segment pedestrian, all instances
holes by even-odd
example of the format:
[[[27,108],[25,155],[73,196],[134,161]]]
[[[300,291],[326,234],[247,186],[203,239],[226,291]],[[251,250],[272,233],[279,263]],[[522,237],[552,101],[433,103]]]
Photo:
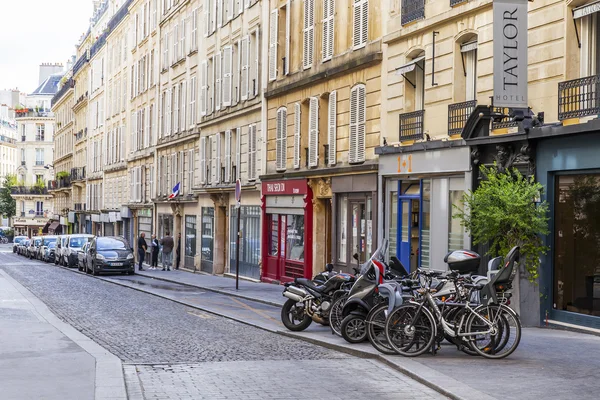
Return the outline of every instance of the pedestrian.
[[[138,240],[138,253],[139,267],[139,271],[143,271],[143,264],[145,256],[145,254],[147,250],[147,244],[145,238],[145,233],[142,232]]]
[[[157,239],[155,234],[152,234],[151,239],[151,258],[152,256],[150,270],[157,270],[158,268],[158,258],[160,249],[160,245],[158,239]]]
[[[166,230],[165,235],[161,240],[160,245],[162,246],[163,258],[163,271],[168,270],[166,271],[171,271],[172,262],[172,258],[173,254],[172,254],[174,247],[174,239],[170,236],[170,232]]]
[[[181,249],[181,233],[178,233],[177,245],[176,256],[176,262],[175,269],[178,270],[180,265]]]

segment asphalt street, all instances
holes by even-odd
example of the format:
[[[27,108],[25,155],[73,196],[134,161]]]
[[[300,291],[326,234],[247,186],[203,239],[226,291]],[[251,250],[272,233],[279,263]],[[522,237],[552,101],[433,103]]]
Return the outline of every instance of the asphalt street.
[[[124,361],[128,389],[137,394],[136,386],[140,388],[141,399],[218,399],[225,398],[248,399],[341,399],[358,398],[385,399],[440,398],[439,394],[388,367],[371,360],[361,359],[298,340],[289,338],[208,313],[159,297],[52,265],[26,259],[7,252],[11,249],[7,245],[0,247],[0,268],[27,288],[59,317]],[[216,293],[209,295],[198,289],[188,288],[177,291],[177,295],[197,301],[220,303]],[[134,276],[130,280],[132,285],[146,284],[142,278]],[[126,276],[114,276],[107,279],[123,280]],[[172,291],[167,285],[163,290]]]

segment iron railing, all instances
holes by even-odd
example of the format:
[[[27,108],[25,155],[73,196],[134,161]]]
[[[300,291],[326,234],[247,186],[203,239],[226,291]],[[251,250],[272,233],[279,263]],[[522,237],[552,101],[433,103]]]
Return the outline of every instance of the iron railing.
[[[16,144],[16,140],[13,138],[8,137],[3,135],[0,135],[0,141],[11,144]]]
[[[80,103],[87,99],[89,94],[87,90],[86,93],[81,95],[77,100],[74,106],[72,107],[77,107]]]
[[[11,194],[16,195],[31,195],[48,194],[48,188],[46,187],[32,187],[20,186],[16,186],[11,188]]]
[[[70,89],[74,88],[75,84],[75,81],[71,78],[65,82],[61,88],[53,97],[51,101],[51,106],[53,107]]]
[[[43,160],[36,160],[35,165],[38,166],[44,166],[44,164],[45,164]]]
[[[423,130],[424,110],[417,111],[401,114],[399,116],[399,137],[400,141],[422,139],[423,137]]]
[[[492,111],[496,113],[501,113],[507,116],[498,121],[492,121],[492,129],[498,129],[509,128],[518,126],[518,123],[514,121],[509,115],[511,114],[511,109],[506,107],[505,108],[499,107],[492,107]]]
[[[448,134],[449,136],[461,134],[464,127],[469,117],[475,108],[477,103],[476,100],[462,102],[448,105]]]
[[[558,116],[561,121],[566,119],[597,115],[600,114],[600,75],[591,76],[567,81],[558,83]]]
[[[49,181],[48,184],[48,189],[51,190],[62,189],[71,187],[71,179],[68,177],[64,178],[60,178],[56,180]]]
[[[84,203],[75,203],[74,206],[74,210],[77,211],[85,211],[86,209],[86,204]]]
[[[86,168],[84,167],[80,167],[76,168],[72,168],[71,171],[71,178],[70,176],[71,181],[82,180],[86,179]]]
[[[86,137],[87,135],[87,128],[83,129],[82,129],[76,133],[75,134],[75,138],[76,142]]]
[[[87,63],[89,59],[88,57],[87,50],[76,62],[73,67],[73,75],[74,75]]]
[[[450,0],[450,6],[452,7],[457,5],[468,1],[469,0]]]
[[[401,24],[405,25],[411,22],[425,18],[425,0],[402,0],[401,13]]]

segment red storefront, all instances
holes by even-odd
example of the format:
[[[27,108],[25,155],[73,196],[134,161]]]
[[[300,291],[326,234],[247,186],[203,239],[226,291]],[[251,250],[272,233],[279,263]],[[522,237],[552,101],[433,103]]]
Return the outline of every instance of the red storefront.
[[[297,277],[312,278],[312,223],[313,215],[312,192],[307,183],[306,179],[294,180],[272,181],[262,182],[262,205],[263,219],[262,252],[262,280],[267,282],[276,280],[284,282],[290,281]]]

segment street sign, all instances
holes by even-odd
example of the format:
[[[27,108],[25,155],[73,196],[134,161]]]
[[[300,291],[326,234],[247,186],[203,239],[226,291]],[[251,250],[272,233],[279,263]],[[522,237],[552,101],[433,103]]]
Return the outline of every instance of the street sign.
[[[236,181],[235,192],[235,198],[238,204],[238,206],[241,201],[241,182],[238,178]]]

